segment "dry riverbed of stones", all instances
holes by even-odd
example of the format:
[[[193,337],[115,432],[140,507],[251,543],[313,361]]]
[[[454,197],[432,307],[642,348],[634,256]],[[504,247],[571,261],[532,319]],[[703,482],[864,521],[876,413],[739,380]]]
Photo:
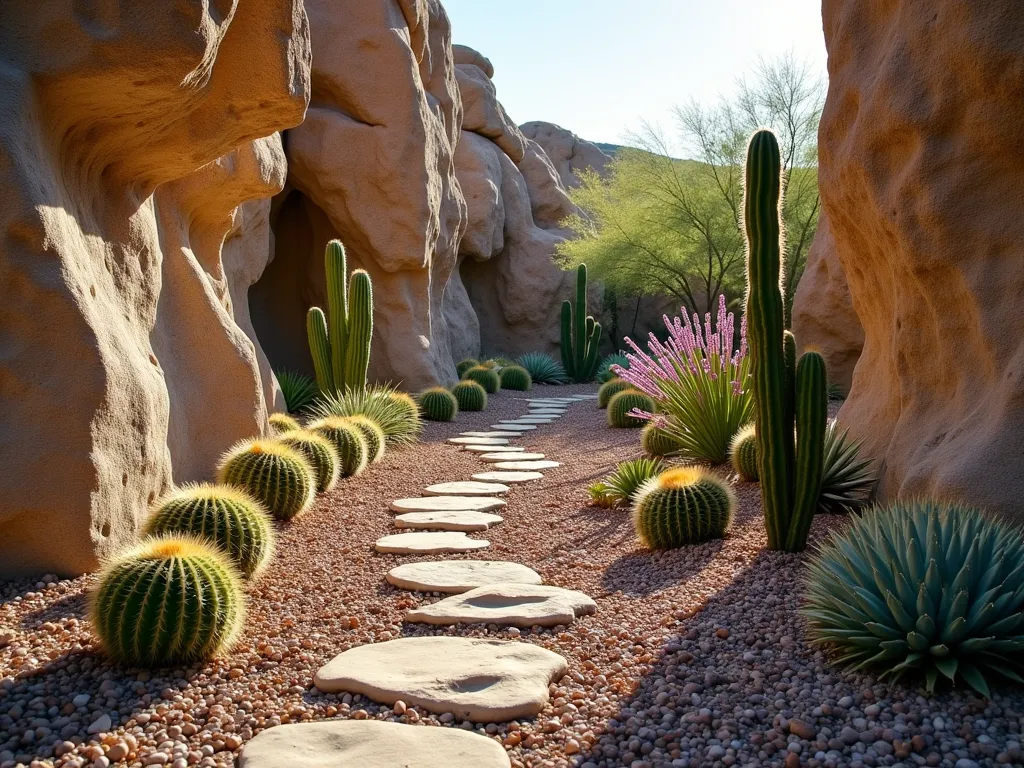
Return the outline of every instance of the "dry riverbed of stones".
[[[384,461],[325,496],[309,514],[281,531],[277,559],[251,591],[245,634],[229,657],[192,669],[144,671],[110,666],[97,650],[83,615],[90,578],[0,584],[0,767],[147,765],[265,768],[284,766],[586,766],[942,766],[950,768],[1023,763],[1024,694],[1002,690],[987,702],[964,692],[927,696],[912,687],[888,686],[834,669],[820,651],[806,647],[797,615],[803,557],[765,552],[757,486],[739,484],[740,512],[726,540],[659,555],[638,548],[627,512],[589,507],[585,487],[639,450],[636,431],[608,429],[588,387],[535,387],[531,393],[500,393],[483,413],[463,413],[453,424],[430,424],[422,444],[388,454]],[[843,521],[823,518],[815,522],[815,539]]]

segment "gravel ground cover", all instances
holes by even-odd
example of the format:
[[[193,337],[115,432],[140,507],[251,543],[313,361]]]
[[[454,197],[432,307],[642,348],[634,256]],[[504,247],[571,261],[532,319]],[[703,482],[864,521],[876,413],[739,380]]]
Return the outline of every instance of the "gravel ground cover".
[[[241,641],[229,656],[197,668],[147,671],[110,666],[97,651],[84,616],[91,577],[0,584],[0,767],[144,765],[230,765],[244,741],[271,725],[335,717],[435,723],[476,730],[501,741],[515,766],[824,766],[929,765],[949,768],[1024,763],[1020,742],[1024,721],[1024,692],[1000,689],[989,702],[962,691],[927,697],[913,686],[882,686],[867,676],[842,673],[805,644],[798,614],[803,556],[766,553],[757,485],[737,485],[741,510],[727,540],[656,555],[638,547],[627,512],[589,507],[586,487],[622,460],[639,454],[638,431],[609,429],[595,402],[574,403],[563,418],[512,441],[563,463],[540,480],[511,488],[502,524],[485,533],[492,547],[477,554],[422,557],[375,554],[374,541],[395,531],[387,505],[394,499],[417,495],[428,484],[466,479],[485,468],[479,458],[444,440],[526,412],[526,397],[592,392],[593,386],[536,387],[530,392],[492,395],[486,412],[460,414],[456,423],[428,424],[423,443],[388,455],[363,475],[343,482],[300,520],[280,530],[277,558],[250,591],[249,615]],[[536,643],[566,656],[570,673],[552,686],[550,705],[536,720],[476,726],[402,705],[382,707],[359,697],[320,694],[311,684],[316,668],[351,646],[418,634],[501,637]],[[407,610],[443,597],[399,590],[384,581],[388,570],[402,562],[460,559],[509,559],[537,569],[547,584],[583,591],[596,600],[599,610],[567,627],[528,630],[468,626],[445,628],[401,624]],[[818,539],[843,520],[818,517],[811,537]]]

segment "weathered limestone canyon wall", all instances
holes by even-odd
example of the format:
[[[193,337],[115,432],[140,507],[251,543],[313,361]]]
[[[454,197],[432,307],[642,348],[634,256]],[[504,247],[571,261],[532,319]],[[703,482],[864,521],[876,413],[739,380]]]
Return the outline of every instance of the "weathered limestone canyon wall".
[[[1024,18],[1013,0],[976,3],[959,0],[824,0],[823,13],[831,81],[819,135],[821,192],[835,250],[825,248],[830,273],[837,261],[848,282],[852,305],[863,328],[864,344],[840,418],[882,464],[881,496],[926,494],[965,499],[1024,522],[1024,316],[1024,154],[1024,123],[1018,118],[1024,98]]]
[[[133,539],[146,508],[170,483],[210,477],[216,456],[233,441],[265,429],[268,400],[278,397],[248,320],[245,293],[269,255],[269,230],[257,220],[285,179],[284,157],[276,131],[301,122],[309,96],[308,24],[300,0],[76,4],[73,12],[59,0],[11,0],[0,5],[0,406],[4,416],[0,424],[0,578],[27,572],[77,574],[96,567],[98,557]]]

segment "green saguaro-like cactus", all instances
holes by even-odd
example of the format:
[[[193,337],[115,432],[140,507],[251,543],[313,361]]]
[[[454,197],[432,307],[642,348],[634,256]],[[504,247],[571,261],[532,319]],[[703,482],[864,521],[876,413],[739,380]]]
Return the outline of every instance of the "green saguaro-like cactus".
[[[347,263],[345,251],[341,241],[333,240],[327,246],[325,255],[328,301],[328,316],[318,307],[311,307],[307,315],[307,335],[318,385],[326,393],[341,393],[347,390],[365,390],[370,355],[373,324],[373,300],[371,279],[364,270],[355,270],[349,278],[346,291]]]
[[[821,486],[824,436],[827,417],[827,390],[824,359],[815,352],[807,352],[796,362],[796,340],[784,327],[784,300],[781,287],[782,267],[782,231],[779,207],[782,189],[781,158],[778,143],[772,131],[759,130],[751,137],[747,152],[744,219],[747,242],[748,295],[746,308],[751,360],[751,379],[755,405],[757,456],[769,548],[794,552],[804,550]]]
[[[563,302],[561,312],[561,355],[563,366],[571,380],[578,383],[588,382],[594,379],[599,362],[598,351],[602,329],[600,323],[587,314],[587,269],[585,264],[580,264],[577,269],[576,299],[575,306],[568,300]]]

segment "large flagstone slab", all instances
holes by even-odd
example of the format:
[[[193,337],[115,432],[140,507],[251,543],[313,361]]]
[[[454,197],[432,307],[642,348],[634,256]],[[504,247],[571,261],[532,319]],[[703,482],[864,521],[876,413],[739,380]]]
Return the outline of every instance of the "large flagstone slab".
[[[519,432],[531,431],[536,429],[536,425],[523,424],[512,422],[503,422],[491,426],[497,429],[500,429]]]
[[[486,512],[468,511],[436,511],[434,512],[414,512],[402,514],[395,517],[394,521],[397,528],[404,529],[448,531],[463,531],[468,532],[483,531],[504,521],[501,516]]]
[[[381,553],[402,554],[439,554],[469,552],[490,547],[490,541],[469,538],[464,532],[412,532],[395,534],[383,537],[375,543],[376,550]]]
[[[543,580],[536,571],[521,564],[507,561],[465,560],[445,560],[403,564],[395,567],[385,577],[394,586],[410,590],[453,593],[461,593],[487,584],[504,583],[541,584]]]
[[[492,482],[497,482],[515,484],[525,483],[543,479],[544,475],[536,471],[486,471],[472,475],[474,480]]]
[[[513,583],[498,583],[480,587],[413,610],[406,614],[404,621],[411,623],[425,623],[441,625],[492,623],[501,626],[510,625],[520,627],[568,625],[578,616],[595,613],[597,604],[585,593],[546,585]]]
[[[510,461],[497,462],[492,465],[495,469],[501,470],[520,471],[535,471],[560,467],[562,463],[549,460],[516,460]]]
[[[399,700],[435,713],[451,713],[460,718],[486,723],[533,717],[542,710],[548,699],[549,684],[560,679],[567,670],[567,661],[561,656],[534,644],[474,638],[425,636],[404,638],[354,647],[335,657],[317,672],[314,679],[316,687],[325,693],[360,693],[377,702],[390,705]]]
[[[519,432],[494,430],[488,431],[469,431],[460,433],[460,436],[467,437],[483,437],[485,438],[492,437],[498,438],[519,437]]]
[[[497,483],[491,483],[475,481],[455,481],[451,482],[444,482],[427,486],[424,490],[425,494],[431,496],[475,496],[498,495],[506,493],[510,490],[508,486]]]
[[[511,453],[525,452],[526,448],[515,446],[504,446],[482,445],[464,445],[463,449],[470,452],[485,453],[499,451]]]
[[[523,416],[516,419],[511,423],[526,424],[549,424],[557,419],[554,417]]]
[[[539,460],[546,458],[545,454],[541,453],[521,452],[511,452],[501,451],[497,452],[484,453],[478,457],[482,460],[489,463],[508,461],[516,461]]]
[[[399,513],[441,511],[490,511],[506,506],[507,502],[502,499],[486,496],[424,496],[426,497],[404,498],[393,501],[390,506],[391,510]]]
[[[459,437],[449,438],[448,442],[456,445],[473,444],[507,445],[510,439],[501,437],[483,437],[461,436]]]

